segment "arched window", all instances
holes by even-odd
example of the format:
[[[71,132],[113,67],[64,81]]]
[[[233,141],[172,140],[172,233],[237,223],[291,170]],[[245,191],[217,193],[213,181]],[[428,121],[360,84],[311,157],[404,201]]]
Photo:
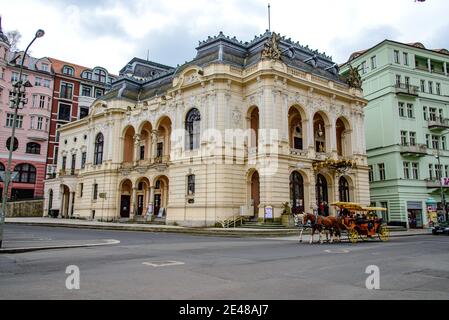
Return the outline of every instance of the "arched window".
[[[26,146],[26,153],[35,154],[40,154],[41,145],[37,143],[32,142],[28,142]]]
[[[17,138],[14,137],[13,150],[14,151],[18,149],[18,145],[19,145]],[[9,151],[10,149],[11,137],[9,137],[6,142],[6,146]]]
[[[339,200],[343,202],[350,202],[349,185],[349,184],[346,178],[344,177],[340,177],[339,182]]]
[[[198,148],[199,147],[200,137],[200,124],[201,118],[199,110],[195,108],[193,108],[187,113],[186,118],[186,149],[189,150],[193,150]]]
[[[68,66],[64,66],[63,69],[63,74],[68,74],[66,75],[74,76],[74,69],[72,67]]]
[[[0,181],[3,181],[2,177],[5,172],[5,165],[4,167],[3,163],[0,162]]]
[[[187,194],[189,195],[193,195],[195,192],[195,175],[192,174],[187,176]]]
[[[106,82],[106,73],[105,71],[100,69],[96,69],[94,72],[95,77],[97,81],[102,82]]]
[[[95,140],[94,157],[94,165],[97,165],[102,164],[103,157],[104,139],[103,135],[102,133],[98,133]]]
[[[33,165],[25,163],[16,166],[14,170],[16,172],[18,172],[14,180],[14,182],[25,183],[35,183],[36,179],[36,169]]]

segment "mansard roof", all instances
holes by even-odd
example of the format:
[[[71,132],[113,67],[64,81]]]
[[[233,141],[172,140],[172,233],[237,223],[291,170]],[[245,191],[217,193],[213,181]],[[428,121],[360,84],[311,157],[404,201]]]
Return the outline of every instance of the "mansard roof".
[[[170,88],[172,81],[177,74],[186,68],[194,66],[204,67],[212,63],[222,63],[244,68],[248,67],[257,63],[262,59],[262,52],[266,43],[271,39],[273,33],[267,30],[264,34],[257,35],[250,42],[243,42],[234,37],[225,36],[221,31],[217,36],[209,37],[205,40],[200,42],[196,49],[197,53],[195,58],[175,68],[154,62],[137,58],[133,58],[125,67],[120,70],[120,76],[112,85],[112,90],[104,98],[111,98],[115,96],[140,100],[161,94]],[[284,36],[279,36],[278,46],[281,53],[280,60],[291,67],[338,82],[346,83],[338,74],[339,68],[330,56],[288,39]]]

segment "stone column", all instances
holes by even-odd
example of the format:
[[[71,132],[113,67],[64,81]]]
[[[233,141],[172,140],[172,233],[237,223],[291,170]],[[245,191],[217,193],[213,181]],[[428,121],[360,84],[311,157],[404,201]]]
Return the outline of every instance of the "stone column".
[[[69,192],[69,196],[68,211],[67,216],[69,219],[72,215],[73,203],[74,192]]]
[[[108,147],[107,158],[106,160],[108,160],[112,161],[112,157],[113,141],[113,122],[111,121],[109,122],[108,123],[108,139],[107,143]]]
[[[137,211],[137,189],[138,188],[134,187],[132,189],[131,199],[130,208],[130,218],[133,219]]]
[[[149,197],[148,201],[149,205],[151,203],[153,203],[154,199],[154,190],[155,190],[154,186],[150,186],[148,190],[149,190]],[[154,210],[154,208],[152,209]],[[154,213],[154,211],[152,212]]]
[[[431,72],[432,72],[431,67],[431,59],[429,58],[427,59],[428,71]]]
[[[134,138],[134,162],[135,164],[139,161],[140,157],[140,134],[135,134],[133,138]]]
[[[58,218],[63,218],[64,202],[64,190],[65,189],[61,188],[60,193],[60,206]]]
[[[152,136],[151,140],[152,146],[152,150],[151,155],[153,159],[156,157],[157,153],[157,146],[158,134],[158,130],[154,130],[151,132]]]

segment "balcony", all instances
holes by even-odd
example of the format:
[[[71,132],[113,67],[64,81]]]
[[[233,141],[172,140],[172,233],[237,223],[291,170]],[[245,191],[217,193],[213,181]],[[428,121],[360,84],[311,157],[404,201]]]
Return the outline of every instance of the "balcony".
[[[444,130],[449,129],[449,119],[442,118],[438,117],[433,117],[435,118],[430,117],[432,118],[428,120],[428,126],[429,130],[441,131]]]
[[[427,147],[425,144],[421,144],[411,145],[405,144],[407,145],[401,145],[400,147],[400,151],[401,155],[406,156],[421,157],[426,155],[427,153]]]
[[[398,83],[395,86],[395,91],[397,95],[405,95],[407,96],[418,97],[419,87],[408,84]]]
[[[290,155],[294,156],[298,156],[305,157],[308,155],[308,151],[306,150],[291,148],[290,149]]]

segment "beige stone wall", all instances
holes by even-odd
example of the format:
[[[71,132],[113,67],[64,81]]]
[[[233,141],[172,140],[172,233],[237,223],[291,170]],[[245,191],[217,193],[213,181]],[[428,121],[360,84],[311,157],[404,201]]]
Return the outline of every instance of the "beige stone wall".
[[[312,169],[313,161],[326,158],[342,158],[355,160],[358,168],[346,173],[350,186],[351,200],[369,205],[369,190],[364,139],[363,108],[366,104],[359,91],[290,68],[278,61],[265,60],[245,70],[215,63],[204,68],[202,76],[198,74],[198,68],[189,68],[181,72],[173,82],[173,88],[163,96],[136,103],[122,98],[95,102],[88,118],[66,125],[61,130],[61,141],[67,139],[70,143],[60,145],[60,155],[80,154],[84,150],[88,153],[85,169],[78,168],[81,160],[77,160],[77,170],[74,176],[60,175],[55,179],[46,181],[44,213],[48,208],[49,190],[53,190],[53,208],[59,209],[63,200],[67,205],[71,192],[74,199],[73,211],[76,216],[90,218],[95,209],[95,219],[118,219],[120,215],[120,201],[123,181],[130,180],[131,210],[136,208],[135,202],[139,193],[144,195],[145,208],[158,178],[169,181],[165,196],[167,214],[165,222],[172,224],[204,226],[239,214],[241,206],[247,207],[250,202],[250,174],[256,169],[260,176],[260,202],[259,217],[263,216],[264,206],[273,206],[275,219],[281,217],[283,203],[290,201],[290,174],[295,170],[300,172],[304,181],[304,205],[307,212],[316,208],[315,181],[317,172]],[[185,126],[185,116],[193,108],[200,110],[202,142],[199,149],[185,152],[184,134],[177,135]],[[291,150],[288,122],[289,109],[294,106],[302,116],[303,150]],[[262,131],[259,134],[259,150],[251,149],[243,131],[250,128],[249,112],[257,107],[259,111],[259,130],[275,130],[274,134],[265,139]],[[321,113],[325,124],[326,154],[315,153],[313,120],[316,113]],[[345,124],[347,137],[343,156],[337,155],[336,122],[340,116]],[[338,201],[338,177],[335,172],[323,170],[328,184],[329,202]],[[101,132],[105,136],[103,164],[93,165],[95,136]],[[237,146],[223,143],[229,129],[240,129],[235,136],[245,142]],[[195,175],[195,195],[187,195],[187,177],[190,173]],[[158,141],[170,146],[164,153],[164,158],[156,161],[155,156]],[[98,193],[106,197],[93,200],[93,185],[98,183]],[[135,132],[131,142],[125,139],[125,133],[131,126]],[[144,160],[138,160],[140,145],[147,147]],[[137,190],[141,178],[150,184],[141,191]],[[151,134],[140,134],[146,123],[151,125]],[[171,129],[171,139],[161,133]],[[226,148],[233,150],[234,154],[224,154]],[[83,183],[83,197],[79,195]]]

